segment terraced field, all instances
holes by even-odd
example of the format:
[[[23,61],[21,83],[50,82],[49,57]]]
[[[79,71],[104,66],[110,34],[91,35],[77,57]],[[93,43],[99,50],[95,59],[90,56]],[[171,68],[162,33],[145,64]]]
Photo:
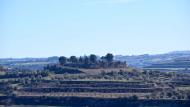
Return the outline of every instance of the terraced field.
[[[55,72],[47,71],[30,71],[6,72],[1,74],[0,83],[0,104],[8,105],[17,104],[32,105],[30,104],[39,105],[50,105],[54,106],[65,105],[69,106],[69,104],[84,106],[84,104],[91,105],[97,102],[101,104],[112,106],[108,104],[131,104],[132,102],[133,107],[140,107],[139,104],[148,104],[155,105],[150,101],[155,100],[152,102],[164,102],[163,105],[167,102],[171,102],[175,101],[178,106],[182,103],[189,104],[190,94],[190,89],[189,91],[190,83],[190,74],[180,74],[173,72],[167,72],[169,73],[154,71],[146,71],[130,69],[131,70],[123,69],[113,69],[116,71],[108,70],[104,69],[97,73],[93,73],[89,70],[83,71],[80,69],[84,73],[70,74],[66,73],[60,74],[56,74]],[[139,106],[134,106],[137,104]],[[162,107],[161,105],[157,107]],[[96,107],[100,107],[100,105]]]
[[[153,92],[162,91],[163,89],[164,88],[159,88],[154,86],[154,84],[146,84],[138,82],[124,82],[104,81],[60,81],[59,84],[56,84],[56,82],[50,81],[44,81],[44,83],[36,84],[29,87],[24,87],[17,90],[16,95],[21,96],[59,96],[57,97],[61,96],[68,97],[66,96],[79,97],[88,97],[111,98],[117,98],[134,96],[135,95],[144,100],[146,95],[150,95]]]

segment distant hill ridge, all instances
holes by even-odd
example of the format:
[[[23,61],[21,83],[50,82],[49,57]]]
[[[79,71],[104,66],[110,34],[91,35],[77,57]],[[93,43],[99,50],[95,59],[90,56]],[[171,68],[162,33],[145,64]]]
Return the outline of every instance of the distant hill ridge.
[[[156,64],[162,64],[160,63],[164,64],[176,62],[181,61],[186,61],[184,60],[189,61],[190,59],[190,51],[174,51],[172,52],[171,52],[163,54],[149,55],[150,54],[139,55],[125,56],[119,55],[115,56],[116,60],[120,60],[125,61],[131,66],[138,67],[145,67],[150,66]]]
[[[127,56],[121,55],[115,55],[115,60],[126,61],[129,66],[140,68],[146,67],[150,67],[154,65],[159,64],[160,67],[163,67],[160,65],[168,65],[166,64],[173,65],[171,64],[176,65],[171,67],[181,67],[179,66],[175,66],[178,64],[180,65],[185,64],[183,65],[188,65],[190,60],[190,51],[172,51],[174,52],[169,52],[164,54],[148,55],[150,54],[136,55],[130,55],[132,56],[125,55]],[[39,68],[41,69],[45,66],[43,65],[52,64],[58,63],[58,58],[60,57],[54,56],[53,57],[43,58],[1,58],[0,61],[0,65],[5,66],[18,67],[30,68],[35,69],[35,68],[39,69]],[[180,64],[179,63],[180,61]]]

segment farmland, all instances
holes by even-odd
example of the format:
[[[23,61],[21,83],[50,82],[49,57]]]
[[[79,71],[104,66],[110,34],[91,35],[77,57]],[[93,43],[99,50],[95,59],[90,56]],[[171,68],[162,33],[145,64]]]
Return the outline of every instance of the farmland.
[[[157,72],[140,71],[136,70],[131,71],[130,68],[129,71],[124,71],[121,69],[114,69],[117,71],[107,72],[102,72],[97,74],[91,73],[91,71],[87,69],[84,73],[72,74],[58,74],[48,71],[19,71],[12,73],[8,72],[2,73],[0,77],[1,77],[0,81],[1,85],[1,100],[4,96],[5,99],[0,101],[3,104],[18,104],[22,103],[13,100],[20,99],[28,100],[31,99],[37,99],[41,101],[45,98],[47,98],[47,102],[50,101],[55,101],[51,99],[64,99],[73,98],[77,100],[77,98],[86,99],[86,98],[97,99],[120,99],[140,101],[159,100],[180,101],[184,102],[189,101],[190,93],[190,78],[189,80],[190,75],[186,75],[170,72],[169,73]],[[40,104],[33,100],[33,102],[28,102],[28,106],[32,103]],[[92,72],[95,70],[93,68]]]
[[[57,64],[49,65],[45,66],[43,70],[12,69],[12,71],[1,66],[0,79],[0,105],[34,105],[69,106],[93,106],[97,107],[104,106],[119,106],[130,105],[135,107],[144,106],[152,106],[157,105],[158,107],[162,107],[165,105],[173,107],[183,106],[185,107],[190,104],[190,73],[172,72],[160,72],[159,70],[139,69],[127,66],[124,62],[115,61],[111,59],[112,60],[98,60],[85,62],[83,63],[84,60],[74,62],[64,62],[63,59]],[[62,60],[65,64],[60,64]]]

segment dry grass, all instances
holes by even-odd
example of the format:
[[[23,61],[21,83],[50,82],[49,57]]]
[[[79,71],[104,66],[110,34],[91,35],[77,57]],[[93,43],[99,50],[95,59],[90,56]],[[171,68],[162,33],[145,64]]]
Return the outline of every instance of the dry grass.
[[[129,67],[125,68],[107,68],[103,69],[105,68],[97,69],[78,69],[88,74],[95,74],[93,75],[98,74],[99,74],[104,71],[105,72],[112,72],[113,71],[118,72],[122,70],[122,71],[126,71],[131,72],[133,71],[133,68],[127,68]]]
[[[137,98],[144,99],[145,99],[146,94],[147,95],[150,95],[150,93],[105,93],[89,92],[80,92],[74,93],[68,92],[64,93],[66,92],[61,92],[47,93],[43,93],[27,92],[17,92],[17,94],[16,92],[17,96],[42,96],[57,97],[85,97],[100,98],[122,98],[129,97],[135,95],[139,97]]]
[[[185,87],[177,87],[177,89],[184,91],[190,91],[190,86],[185,86],[187,87],[183,86]]]

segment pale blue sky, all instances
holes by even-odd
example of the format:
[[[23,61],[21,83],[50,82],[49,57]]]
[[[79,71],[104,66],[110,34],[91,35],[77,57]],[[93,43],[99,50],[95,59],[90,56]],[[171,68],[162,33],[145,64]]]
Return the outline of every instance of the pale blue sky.
[[[103,55],[109,52],[116,54],[128,55],[135,54],[143,54],[147,53],[151,54],[162,53],[177,50],[190,50],[190,0],[0,0],[0,57],[4,58],[7,57],[37,57],[58,56],[63,55],[67,56],[74,55],[81,55],[94,53],[99,55]]]

